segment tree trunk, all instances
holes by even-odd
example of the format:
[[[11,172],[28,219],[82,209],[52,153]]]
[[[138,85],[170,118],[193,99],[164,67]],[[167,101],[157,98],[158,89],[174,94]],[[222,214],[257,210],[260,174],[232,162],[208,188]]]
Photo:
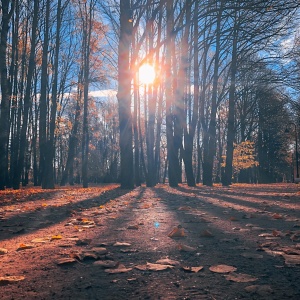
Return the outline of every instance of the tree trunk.
[[[167,0],[166,14],[167,20],[167,32],[166,55],[166,124],[167,146],[168,168],[168,173],[169,185],[172,187],[178,187],[178,180],[176,164],[178,160],[176,156],[176,152],[174,143],[173,124],[173,104],[172,73],[172,55],[173,23],[173,0]]]
[[[213,175],[214,159],[216,151],[216,120],[217,104],[218,86],[219,72],[220,50],[221,26],[222,11],[223,5],[223,0],[221,0],[220,8],[219,8],[218,12],[216,28],[216,45],[214,65],[213,81],[213,85],[211,101],[211,106],[210,121],[208,131],[208,140],[207,144],[203,144],[206,149],[204,149],[204,153],[203,160],[204,158],[203,167],[203,184],[209,186],[213,186]]]
[[[131,189],[134,187],[133,164],[132,134],[131,96],[131,79],[129,57],[132,34],[132,24],[130,21],[131,16],[130,7],[130,0],[122,0],[120,3],[120,34],[118,52],[118,93],[117,93],[119,112],[120,145],[121,165],[121,172],[120,176],[121,180],[121,188],[126,189]]]
[[[233,169],[233,162],[234,142],[235,134],[234,130],[235,112],[235,95],[236,83],[237,61],[237,48],[238,30],[236,27],[236,18],[235,20],[233,36],[232,57],[230,73],[231,73],[231,81],[229,91],[229,98],[228,115],[227,136],[226,155],[226,159],[225,170],[222,182],[223,186],[227,186],[231,184]]]
[[[29,109],[32,103],[31,99],[31,95],[32,81],[34,73],[35,67],[35,54],[36,46],[37,30],[38,22],[39,4],[39,0],[34,0],[34,8],[32,25],[31,36],[31,40],[30,53],[28,67],[26,82],[26,86],[24,98],[23,121],[21,130],[20,135],[20,148],[17,166],[15,169],[13,181],[13,188],[18,189],[20,184],[21,176],[23,170],[25,158],[25,153],[27,146],[27,133],[28,119]]]
[[[8,177],[8,152],[9,130],[9,106],[10,108],[9,84],[7,70],[7,43],[9,27],[10,20],[14,9],[14,1],[2,0],[1,2],[2,16],[0,40],[0,59],[1,93],[1,107],[0,122],[0,190],[4,190],[7,183]]]
[[[48,150],[49,145],[47,135],[47,104],[49,95],[47,91],[48,81],[48,68],[49,34],[50,10],[50,0],[46,0],[46,6],[44,35],[42,55],[41,78],[41,84],[40,107],[39,132],[40,158],[40,167],[42,187],[44,189],[50,189],[54,188],[54,181],[52,169],[53,160],[49,160],[49,151],[53,151],[51,146]]]

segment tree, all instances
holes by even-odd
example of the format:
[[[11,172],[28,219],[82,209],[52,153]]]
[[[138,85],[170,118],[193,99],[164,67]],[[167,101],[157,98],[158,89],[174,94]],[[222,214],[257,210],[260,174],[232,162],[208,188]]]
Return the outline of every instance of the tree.
[[[7,43],[8,37],[9,25],[14,9],[14,1],[2,0],[1,5],[2,18],[1,23],[0,46],[0,59],[1,93],[0,122],[0,190],[4,190],[7,183],[8,175],[8,152],[9,130],[9,113],[10,105],[9,84],[7,68]]]
[[[121,182],[121,188],[127,189],[131,189],[134,187],[133,164],[132,134],[131,96],[131,83],[132,77],[130,73],[130,62],[129,57],[132,34],[132,27],[130,9],[130,0],[122,0],[120,3],[120,31],[118,53],[118,91],[117,96],[118,100],[119,116],[120,142],[121,170],[120,178]]]

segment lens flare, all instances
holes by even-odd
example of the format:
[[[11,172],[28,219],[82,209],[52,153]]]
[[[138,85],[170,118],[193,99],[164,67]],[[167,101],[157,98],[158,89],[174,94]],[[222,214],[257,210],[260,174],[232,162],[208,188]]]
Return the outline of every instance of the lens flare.
[[[153,83],[155,79],[155,70],[153,66],[147,63],[145,64],[143,64],[139,69],[139,79],[140,83],[147,85]]]

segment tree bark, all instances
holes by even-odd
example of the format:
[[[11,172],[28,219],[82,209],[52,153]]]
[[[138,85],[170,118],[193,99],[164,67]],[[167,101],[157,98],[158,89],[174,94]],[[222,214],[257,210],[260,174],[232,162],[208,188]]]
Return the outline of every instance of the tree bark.
[[[130,12],[130,0],[120,0],[120,32],[118,52],[118,91],[117,96],[118,100],[119,116],[120,142],[121,168],[121,172],[120,176],[121,182],[121,188],[126,189],[131,189],[134,187],[133,164],[132,134],[131,96],[131,83],[132,77],[130,73],[130,68],[129,57],[132,35],[132,24],[130,21],[131,17]]]
[[[234,142],[235,134],[234,130],[235,114],[235,97],[236,83],[237,61],[237,51],[238,31],[236,23],[236,15],[235,17],[233,35],[232,57],[231,66],[230,72],[231,80],[229,91],[228,119],[227,130],[226,156],[225,170],[222,181],[222,186],[227,186],[231,184],[233,169],[233,162]]]
[[[0,61],[1,83],[1,107],[0,116],[0,190],[4,190],[8,180],[8,156],[9,126],[9,109],[10,105],[9,84],[7,70],[7,43],[9,27],[10,20],[12,16],[14,9],[14,1],[2,0],[1,3],[2,12],[2,16],[0,40]]]

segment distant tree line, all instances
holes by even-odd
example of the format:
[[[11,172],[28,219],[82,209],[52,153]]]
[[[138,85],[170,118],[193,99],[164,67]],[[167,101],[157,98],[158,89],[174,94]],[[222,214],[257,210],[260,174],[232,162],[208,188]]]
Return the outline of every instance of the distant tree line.
[[[0,123],[0,189],[17,188],[30,182],[43,188],[54,188],[55,184],[61,185],[79,183],[86,187],[91,182],[120,182],[122,188],[132,188],[145,182],[148,187],[164,181],[174,188],[184,181],[190,186],[200,183],[210,186],[217,182],[226,186],[234,182],[275,182],[292,179],[295,154],[293,146],[298,136],[299,114],[299,37],[294,25],[298,23],[299,5],[297,1],[254,0],[244,1],[207,0],[203,1],[187,0],[85,0],[59,0],[7,1],[1,0],[0,14],[1,20],[0,62],[1,90]],[[156,68],[156,78],[153,84],[143,85],[139,82],[138,69],[145,61]],[[90,92],[112,86],[117,83],[117,96],[97,98]]]

